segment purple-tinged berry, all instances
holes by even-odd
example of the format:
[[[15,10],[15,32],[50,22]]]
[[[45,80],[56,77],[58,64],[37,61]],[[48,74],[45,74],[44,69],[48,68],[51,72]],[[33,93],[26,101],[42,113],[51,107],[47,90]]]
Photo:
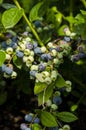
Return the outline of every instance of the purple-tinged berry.
[[[30,43],[26,43],[25,45],[27,49],[31,49],[29,50],[33,49],[33,45]]]
[[[27,126],[25,123],[23,123],[20,125],[20,129],[22,130],[26,130]]]
[[[20,58],[21,58],[25,55],[24,54],[22,51],[18,50],[16,50],[16,55]]]
[[[38,69],[40,72],[44,71],[46,67],[46,65],[42,63],[40,65],[39,63]]]
[[[71,59],[73,62],[77,62],[80,58],[78,54],[74,54],[76,55],[72,55]]]
[[[82,58],[86,57],[86,54],[82,52],[81,52],[78,54],[79,58]]]
[[[40,123],[40,119],[37,117],[36,117],[33,122],[39,124]]]

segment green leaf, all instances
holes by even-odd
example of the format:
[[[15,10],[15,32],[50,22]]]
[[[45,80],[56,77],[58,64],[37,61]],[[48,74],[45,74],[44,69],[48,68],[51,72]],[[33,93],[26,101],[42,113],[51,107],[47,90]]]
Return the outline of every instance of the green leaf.
[[[0,105],[1,105],[6,101],[7,97],[7,92],[3,92],[1,93],[0,94]]]
[[[38,124],[32,124],[32,129],[35,130],[42,130],[41,126]]]
[[[19,21],[21,18],[23,14],[23,9],[13,8],[10,9],[5,11],[2,16],[2,23],[3,25],[6,29],[14,27]]]
[[[48,86],[45,91],[45,95],[44,92],[44,91],[38,94],[38,105],[40,106],[43,102],[43,95],[44,97],[44,102],[46,102],[51,96],[53,92],[53,85],[52,84]]]
[[[16,8],[16,6],[12,4],[7,3],[3,3],[1,6],[6,9],[15,8]]]
[[[3,0],[0,0],[0,4],[4,3],[3,2]]]
[[[22,68],[22,60],[16,56],[13,57],[13,62],[16,67],[20,69]]]
[[[6,53],[2,50],[0,50],[0,65],[1,67],[4,62],[6,57]]]
[[[51,113],[46,111],[42,111],[41,116],[41,121],[42,125],[46,126],[47,127],[53,127],[58,126],[58,125],[55,118]]]
[[[64,81],[63,77],[59,74],[56,81],[56,85],[58,88],[62,88],[62,87],[66,86],[65,79]]]
[[[85,16],[86,16],[86,11],[82,10],[80,10],[81,14]]]
[[[37,20],[41,20],[42,18],[43,17],[39,16],[39,10],[43,3],[44,2],[40,2],[34,6],[31,10],[30,13],[29,18],[31,22]]]
[[[34,92],[34,94],[37,94],[41,92],[46,88],[46,84],[44,83],[43,83],[37,82],[39,83],[35,83]]]
[[[72,122],[78,119],[75,115],[69,112],[59,112],[57,115],[57,116],[61,121],[68,122],[66,123]]]

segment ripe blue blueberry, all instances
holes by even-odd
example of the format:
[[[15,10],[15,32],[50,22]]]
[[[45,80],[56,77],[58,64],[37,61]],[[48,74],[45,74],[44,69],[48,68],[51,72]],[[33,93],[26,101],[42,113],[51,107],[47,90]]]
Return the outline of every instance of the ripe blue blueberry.
[[[37,70],[32,70],[28,73],[30,73],[30,76],[35,77],[36,71]]]
[[[35,48],[38,46],[37,42],[34,42],[33,45],[34,49]]]
[[[57,96],[53,97],[53,103],[57,105],[60,105],[62,102],[62,98],[60,96]]]
[[[33,116],[33,114],[31,112],[30,114],[26,114],[25,116],[25,120],[29,122],[32,122]]]
[[[22,51],[18,50],[16,50],[16,55],[20,58],[21,58],[25,55],[24,54]]]
[[[38,20],[34,22],[34,25],[37,27],[41,27],[42,26],[40,20],[39,22]]]
[[[5,72],[6,65],[4,63],[1,67],[2,72]]]
[[[5,73],[9,74],[8,75],[12,74],[13,71],[12,68],[8,67],[5,67]]]
[[[34,52],[36,55],[40,55],[42,53],[40,47],[36,47],[34,50]]]
[[[48,60],[52,60],[53,58],[50,54],[50,53],[46,54],[42,54],[41,57],[42,60],[47,62]]]
[[[6,41],[3,41],[1,45],[2,48],[6,48],[7,46]]]
[[[40,119],[37,117],[36,117],[33,122],[39,124],[40,123]]]
[[[71,39],[69,38],[71,37],[65,36],[64,39],[65,41],[70,42]]]
[[[86,54],[83,52],[81,52],[78,54],[79,58],[83,58],[86,57]]]
[[[40,65],[39,63],[38,69],[40,72],[44,71],[46,67],[46,65],[42,63]]]

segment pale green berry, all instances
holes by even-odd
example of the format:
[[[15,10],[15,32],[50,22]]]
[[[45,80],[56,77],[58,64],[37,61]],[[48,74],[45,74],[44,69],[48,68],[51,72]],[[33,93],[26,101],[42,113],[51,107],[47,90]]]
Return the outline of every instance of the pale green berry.
[[[46,106],[50,107],[52,104],[51,100],[50,99],[46,101]]]
[[[8,54],[6,54],[6,60],[9,61],[11,60],[11,56]]]
[[[66,91],[69,92],[71,92],[72,89],[71,86],[67,86],[69,87],[66,87]]]
[[[62,53],[58,53],[57,56],[59,59],[62,59],[63,57]]]
[[[41,52],[44,53],[45,53],[47,49],[45,49],[47,48],[43,46],[42,48],[41,46]]]
[[[26,65],[29,69],[32,65],[33,64],[29,61],[30,62],[26,61]]]
[[[32,65],[30,69],[33,70],[38,70],[38,65]]]
[[[54,82],[56,80],[58,73],[58,71],[54,70],[51,72],[51,78]]]
[[[11,75],[11,78],[14,79],[17,77],[17,74],[14,70]]]
[[[50,48],[51,47],[53,47],[53,43],[51,42],[50,42],[46,45]]]
[[[66,84],[71,86],[72,84],[72,82],[68,80],[64,82],[66,82]]]
[[[29,49],[25,49],[24,51],[24,55],[27,56],[31,55],[30,54],[30,50]]]
[[[51,107],[53,110],[57,110],[58,108],[59,107],[55,104],[52,104]]]
[[[20,46],[19,44],[20,50],[24,51],[26,48],[25,44],[21,43]]]
[[[34,60],[34,57],[32,56],[30,56],[28,57],[26,62],[31,62],[31,64]]]
[[[51,56],[52,56],[56,57],[57,53],[57,52],[54,48],[51,52]]]
[[[9,47],[6,49],[7,54],[11,55],[12,53],[13,55],[13,48]]]
[[[26,62],[28,58],[27,56],[23,56],[23,62]]]
[[[8,74],[4,72],[4,75],[2,75],[6,78],[9,78],[11,76],[9,75]]]
[[[64,130],[61,128],[57,129],[60,130]]]
[[[54,95],[57,96],[61,96],[61,92],[60,91],[56,91]]]
[[[51,76],[49,75],[51,74],[47,71],[43,71],[42,74],[44,78]]]
[[[59,60],[60,59],[54,58],[53,61],[53,63],[57,65],[58,64],[60,63]]]
[[[63,130],[70,130],[70,126],[68,125],[64,125],[63,128]]]
[[[49,85],[52,81],[50,77],[46,77],[44,80],[44,82],[48,84]]]
[[[33,56],[34,56],[34,51],[30,51],[30,55]]]

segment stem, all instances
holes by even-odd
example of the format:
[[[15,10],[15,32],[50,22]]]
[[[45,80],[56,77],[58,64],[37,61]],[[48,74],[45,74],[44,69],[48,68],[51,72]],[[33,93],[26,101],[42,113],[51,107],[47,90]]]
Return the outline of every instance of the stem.
[[[73,16],[73,0],[70,0],[70,14],[69,14],[72,18]],[[72,31],[73,24],[70,22],[70,30]]]
[[[85,8],[86,8],[86,1],[85,0],[81,0],[81,1]]]
[[[44,45],[39,37],[37,33],[33,27],[31,23],[28,19],[25,13],[26,12],[23,12],[23,16],[25,20],[30,28],[32,32],[38,41],[40,46],[44,46]],[[17,0],[13,0],[16,5],[20,10],[21,8],[21,7]]]

